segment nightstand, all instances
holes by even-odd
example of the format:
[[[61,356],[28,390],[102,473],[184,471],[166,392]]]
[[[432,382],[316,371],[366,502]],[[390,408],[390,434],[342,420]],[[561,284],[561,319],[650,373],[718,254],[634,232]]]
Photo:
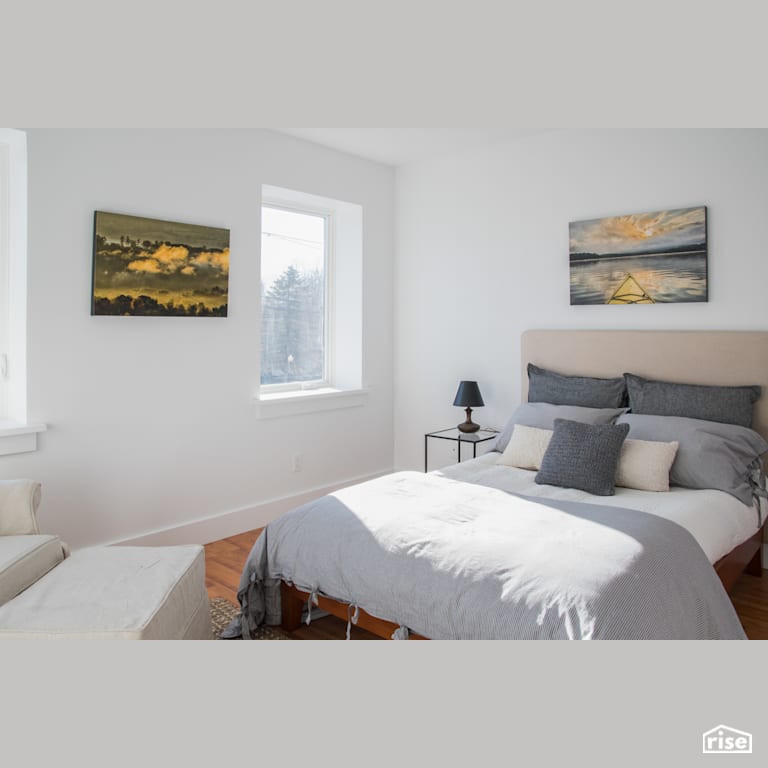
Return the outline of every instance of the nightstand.
[[[451,428],[425,434],[424,452],[425,462],[425,472],[427,472],[428,462],[428,444],[429,438],[441,439],[454,441],[458,443],[457,450],[457,461],[461,463],[461,443],[471,443],[473,447],[473,458],[477,458],[477,446],[478,444],[498,437],[499,433],[493,430],[481,429],[473,433],[465,433],[460,431],[456,428]]]

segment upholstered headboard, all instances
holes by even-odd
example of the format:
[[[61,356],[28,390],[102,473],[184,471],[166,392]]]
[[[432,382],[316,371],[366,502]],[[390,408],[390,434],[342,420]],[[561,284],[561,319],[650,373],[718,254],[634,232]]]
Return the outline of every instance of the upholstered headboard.
[[[522,370],[522,402],[528,399],[527,362],[565,374],[611,377],[627,372],[647,377],[682,383],[722,385],[761,385],[762,397],[755,405],[753,428],[768,439],[768,331],[627,331],[531,330],[523,333],[521,342]]]

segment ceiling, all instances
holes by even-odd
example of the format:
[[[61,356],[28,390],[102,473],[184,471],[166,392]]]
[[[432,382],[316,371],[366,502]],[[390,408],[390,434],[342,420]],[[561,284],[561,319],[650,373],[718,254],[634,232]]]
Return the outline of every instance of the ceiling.
[[[388,165],[397,166],[419,161],[428,157],[462,150],[503,139],[512,139],[543,132],[538,129],[440,128],[275,128],[276,131]]]

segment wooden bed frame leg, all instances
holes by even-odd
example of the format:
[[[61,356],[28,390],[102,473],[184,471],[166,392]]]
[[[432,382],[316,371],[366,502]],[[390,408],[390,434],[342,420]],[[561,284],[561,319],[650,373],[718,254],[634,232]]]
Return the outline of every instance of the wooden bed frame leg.
[[[763,576],[762,559],[762,546],[757,551],[752,559],[746,567],[746,572],[754,576]]]
[[[293,631],[299,628],[301,624],[301,616],[304,602],[299,598],[283,584],[281,586],[281,602],[282,618],[281,627],[287,631]]]

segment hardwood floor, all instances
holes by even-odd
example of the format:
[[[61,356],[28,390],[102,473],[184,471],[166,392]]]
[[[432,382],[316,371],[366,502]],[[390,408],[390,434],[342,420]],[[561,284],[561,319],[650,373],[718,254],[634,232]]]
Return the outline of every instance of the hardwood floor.
[[[730,595],[745,632],[750,639],[757,640],[768,640],[768,572],[764,568],[762,577],[743,574],[734,586]]]
[[[206,584],[210,598],[223,597],[236,604],[237,587],[243,566],[253,544],[263,529],[257,529],[205,545],[206,567]],[[751,639],[768,640],[768,573],[764,569],[762,578],[743,574],[731,592],[731,598],[747,635]],[[345,639],[346,623],[334,617],[330,616],[315,620],[308,626],[303,626],[291,635],[296,639]],[[380,639],[365,631],[353,626],[352,639]]]

